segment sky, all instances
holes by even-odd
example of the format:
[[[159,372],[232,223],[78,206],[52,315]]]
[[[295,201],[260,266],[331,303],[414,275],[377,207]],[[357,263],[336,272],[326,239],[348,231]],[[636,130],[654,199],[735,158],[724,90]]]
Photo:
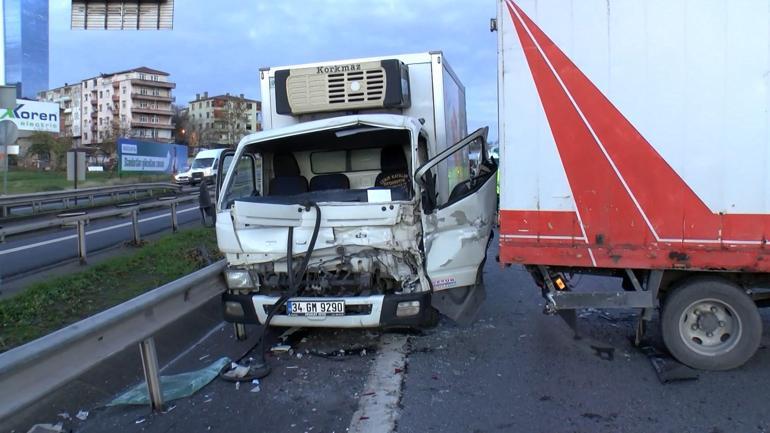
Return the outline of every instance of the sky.
[[[211,95],[229,93],[260,99],[258,68],[331,60],[441,50],[465,86],[469,132],[479,127],[490,126],[489,140],[497,141],[496,34],[489,31],[489,19],[495,17],[497,0],[202,0],[175,0],[174,31],[88,31],[70,30],[70,0],[50,0],[50,88],[106,73],[143,66],[167,71],[175,85],[176,104],[186,104],[205,91]]]

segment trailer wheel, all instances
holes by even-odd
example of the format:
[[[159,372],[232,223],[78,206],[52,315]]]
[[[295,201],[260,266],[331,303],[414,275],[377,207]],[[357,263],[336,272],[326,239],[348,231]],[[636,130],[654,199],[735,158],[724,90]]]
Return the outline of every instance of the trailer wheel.
[[[741,288],[721,278],[706,277],[692,279],[676,289],[666,297],[661,316],[662,335],[665,345],[675,358],[685,364],[695,368],[707,370],[726,370],[739,367],[751,358],[758,349],[762,334],[762,323],[757,307],[748,295],[743,292]]]

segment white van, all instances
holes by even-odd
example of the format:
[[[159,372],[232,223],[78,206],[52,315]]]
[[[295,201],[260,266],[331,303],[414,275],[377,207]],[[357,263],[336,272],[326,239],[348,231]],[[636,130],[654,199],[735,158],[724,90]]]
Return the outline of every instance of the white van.
[[[210,183],[216,178],[220,155],[227,149],[200,150],[196,155],[192,163],[190,170],[184,173],[180,173],[177,177],[177,183],[187,183],[195,185],[203,181]],[[186,175],[187,179],[184,178]]]

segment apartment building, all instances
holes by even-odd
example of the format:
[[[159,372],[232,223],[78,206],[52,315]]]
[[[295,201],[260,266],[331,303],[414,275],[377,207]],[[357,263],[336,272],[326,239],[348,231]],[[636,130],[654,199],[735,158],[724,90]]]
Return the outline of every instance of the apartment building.
[[[196,94],[196,99],[190,102],[187,111],[188,121],[192,128],[191,134],[195,135],[195,141],[198,146],[227,145],[232,146],[237,144],[243,136],[262,130],[261,107],[261,101],[245,98],[243,94],[235,95],[227,94],[209,97],[207,91],[202,94]]]
[[[75,144],[80,144],[81,130],[81,84],[79,83],[70,85],[66,83],[61,87],[40,92],[37,99],[41,101],[54,102],[59,104],[60,108],[60,115],[61,123],[60,134],[72,137]]]
[[[138,138],[150,141],[170,142],[174,140],[174,128],[172,104],[173,100],[172,91],[175,87],[175,83],[169,81],[169,73],[145,67],[141,67],[102,75],[81,81],[80,85],[68,86],[39,93],[37,99],[62,103],[66,91],[61,89],[70,88],[69,97],[74,97],[74,87],[79,87],[80,98],[78,105],[74,100],[70,103],[79,107],[79,135],[75,134],[76,127],[71,128],[73,137],[79,138],[80,143],[87,146],[96,145],[122,137]],[[73,115],[72,123],[76,122]]]

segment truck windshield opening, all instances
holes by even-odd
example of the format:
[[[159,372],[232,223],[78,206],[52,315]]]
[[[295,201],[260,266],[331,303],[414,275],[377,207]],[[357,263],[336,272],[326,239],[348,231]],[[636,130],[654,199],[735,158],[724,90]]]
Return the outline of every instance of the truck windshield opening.
[[[391,201],[408,200],[413,196],[411,136],[408,130],[357,125],[353,127],[308,132],[278,139],[255,143],[244,148],[244,155],[260,155],[262,163],[260,176],[245,176],[242,172],[233,178],[225,193],[227,208],[236,200],[271,203],[293,203],[310,200],[317,202],[331,201],[352,202]],[[261,185],[251,189],[238,186],[239,179],[251,182],[252,177],[261,179]]]

